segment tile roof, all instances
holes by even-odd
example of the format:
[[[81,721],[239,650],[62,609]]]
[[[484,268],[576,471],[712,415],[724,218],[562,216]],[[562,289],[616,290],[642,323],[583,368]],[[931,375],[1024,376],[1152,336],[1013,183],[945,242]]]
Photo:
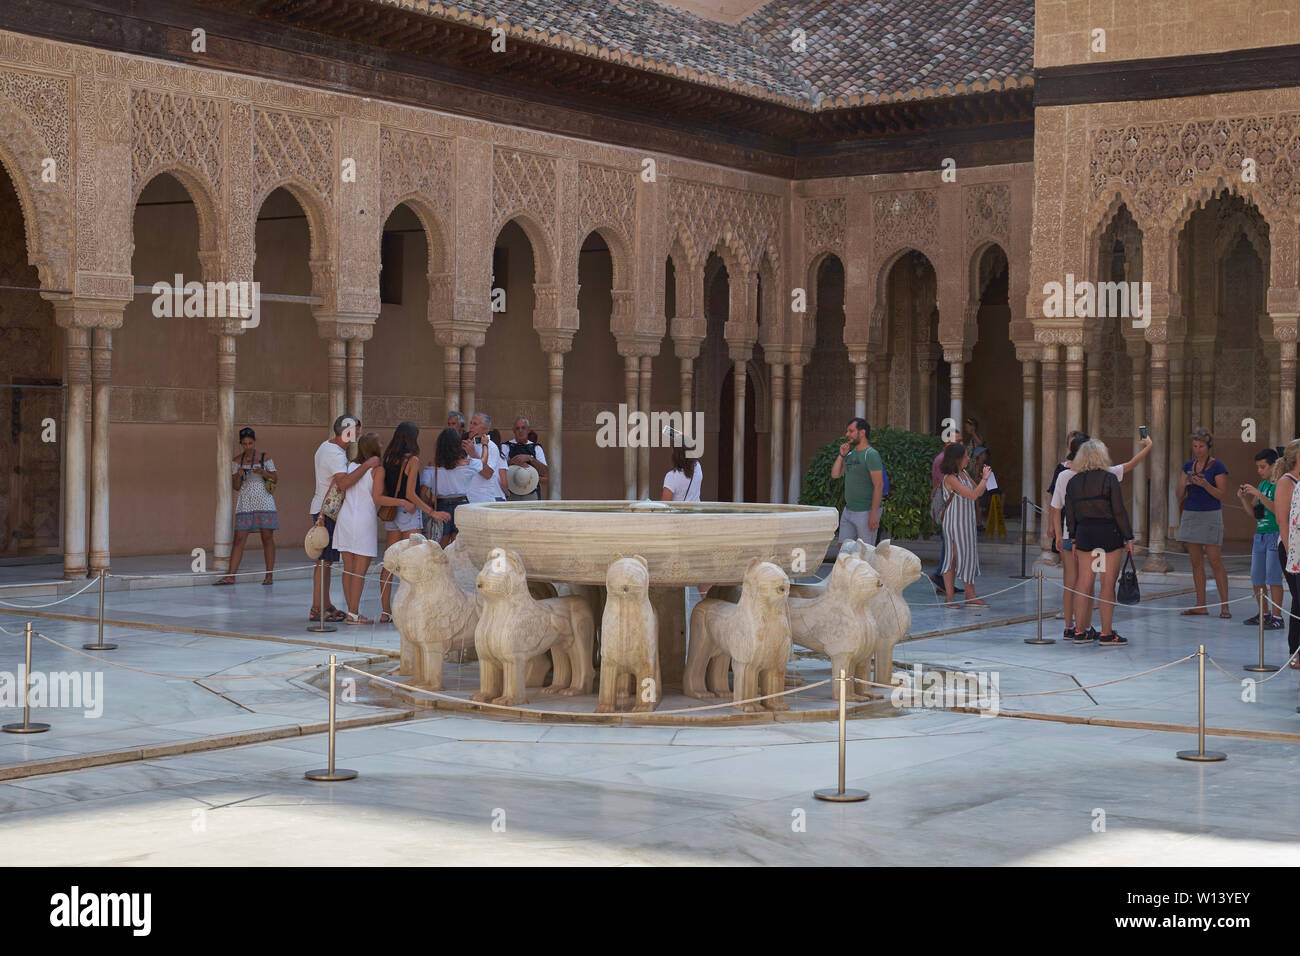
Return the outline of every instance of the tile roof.
[[[455,4],[423,0],[372,0],[377,3],[484,27],[503,25],[510,36],[807,109],[855,105],[1024,86],[1032,84],[1034,0],[772,0],[735,26],[713,21],[656,0],[456,0]],[[805,51],[792,50],[794,30],[804,30]]]

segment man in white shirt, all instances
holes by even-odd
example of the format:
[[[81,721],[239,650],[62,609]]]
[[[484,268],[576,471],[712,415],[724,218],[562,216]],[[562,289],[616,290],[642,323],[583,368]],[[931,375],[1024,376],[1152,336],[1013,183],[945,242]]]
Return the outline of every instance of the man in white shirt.
[[[336,483],[345,494],[371,468],[380,463],[379,458],[373,457],[351,473],[347,473],[347,446],[358,439],[361,423],[355,415],[342,415],[333,424],[334,437],[323,442],[317,449],[314,456],[315,485],[309,511],[312,524],[316,523],[331,483]],[[331,546],[335,523],[334,519],[325,516],[323,524],[331,538],[317,562],[317,570],[313,575],[313,601],[308,620],[317,621],[321,617],[320,608],[325,607],[325,621],[343,621],[346,615],[332,607],[329,597],[332,562],[339,560],[339,552]]]
[[[469,429],[470,439],[465,443],[466,455],[480,467],[474,476],[466,495],[470,503],[505,500],[505,491],[502,483],[507,466],[504,456],[498,446],[490,440],[487,433],[491,430],[491,418],[485,413],[476,413],[470,418]]]
[[[516,495],[507,489],[507,500],[541,500],[540,481],[547,478],[549,470],[544,452],[540,442],[530,442],[527,437],[530,429],[530,422],[525,416],[519,416],[515,421],[513,427],[514,440],[506,442],[502,451],[509,466],[530,466],[538,472],[539,484],[531,493],[522,496]]]

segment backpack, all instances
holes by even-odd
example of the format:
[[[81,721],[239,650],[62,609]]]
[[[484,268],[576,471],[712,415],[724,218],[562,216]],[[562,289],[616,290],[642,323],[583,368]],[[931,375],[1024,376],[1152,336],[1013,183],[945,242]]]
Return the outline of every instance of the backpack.
[[[891,487],[888,474],[884,467],[882,459],[882,501],[889,498],[891,491]]]

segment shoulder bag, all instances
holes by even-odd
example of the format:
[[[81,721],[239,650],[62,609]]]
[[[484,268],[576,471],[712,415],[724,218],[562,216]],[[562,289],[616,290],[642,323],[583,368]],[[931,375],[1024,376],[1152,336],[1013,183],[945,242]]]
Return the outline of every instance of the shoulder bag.
[[[444,521],[426,513],[423,517],[423,536],[427,539],[439,543],[444,535]],[[435,459],[433,493],[433,510],[438,511],[438,498],[437,494],[438,468]]]
[[[274,494],[277,482],[276,479],[271,479],[263,477],[263,482],[267,492],[273,496]],[[265,453],[263,452],[261,456],[260,466],[265,470]]]
[[[343,490],[339,488],[336,482],[332,482],[323,499],[320,515],[325,518],[336,520],[343,503],[345,495]]]
[[[942,498],[945,490],[942,481],[940,485],[932,491],[930,506],[930,513],[934,523],[939,526],[942,522],[942,518],[956,492],[952,492],[946,499]]]

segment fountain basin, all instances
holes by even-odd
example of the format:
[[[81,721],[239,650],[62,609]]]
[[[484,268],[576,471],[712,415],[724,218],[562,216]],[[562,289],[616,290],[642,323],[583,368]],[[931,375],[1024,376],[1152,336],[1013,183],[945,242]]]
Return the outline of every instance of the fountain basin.
[[[609,565],[619,557],[639,554],[646,559],[654,587],[685,587],[694,585],[739,584],[752,557],[772,561],[797,577],[818,567],[838,526],[838,514],[834,508],[781,504],[602,501],[489,502],[463,505],[457,509],[458,542],[476,565],[483,566],[492,548],[499,547],[518,552],[531,580],[603,586]]]

